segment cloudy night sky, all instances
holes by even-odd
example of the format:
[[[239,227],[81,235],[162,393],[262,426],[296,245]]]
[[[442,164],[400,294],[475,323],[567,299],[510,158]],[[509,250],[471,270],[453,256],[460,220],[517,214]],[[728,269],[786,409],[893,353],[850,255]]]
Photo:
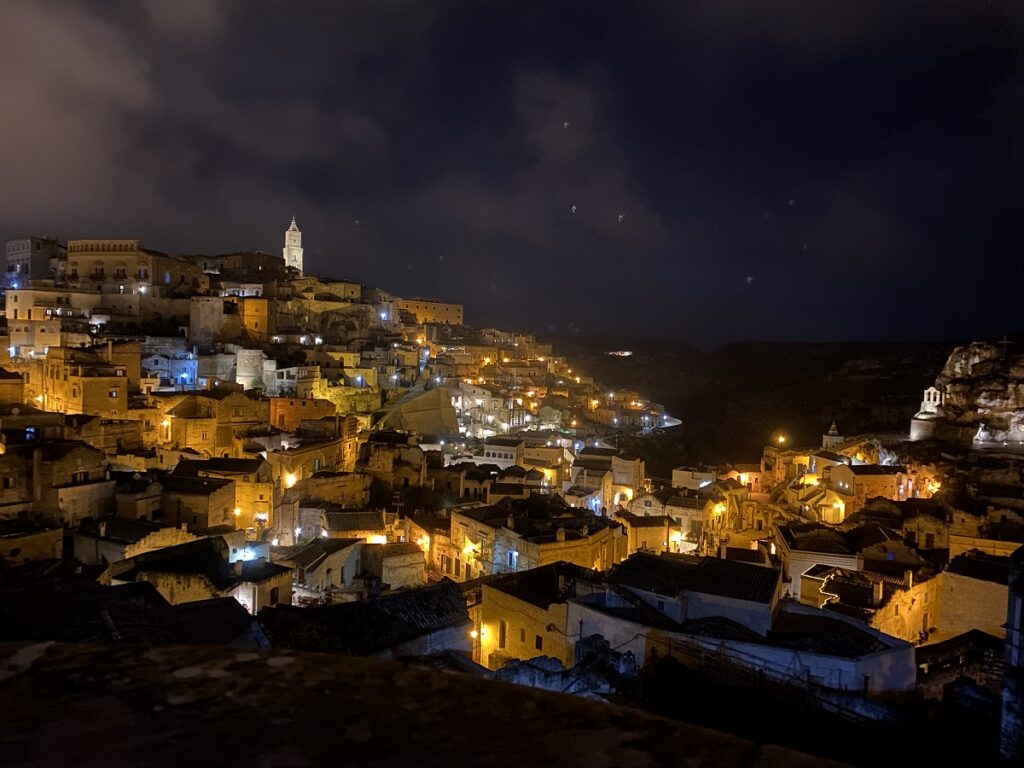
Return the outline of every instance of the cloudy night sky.
[[[1024,13],[1017,4],[742,2],[168,2],[4,2],[0,11],[0,236],[136,237],[155,250],[190,253],[258,249],[278,254],[292,214],[304,233],[306,271],[380,286],[403,296],[426,295],[464,303],[469,324],[669,337],[704,345],[743,339],[967,339],[1023,330],[1024,246]]]

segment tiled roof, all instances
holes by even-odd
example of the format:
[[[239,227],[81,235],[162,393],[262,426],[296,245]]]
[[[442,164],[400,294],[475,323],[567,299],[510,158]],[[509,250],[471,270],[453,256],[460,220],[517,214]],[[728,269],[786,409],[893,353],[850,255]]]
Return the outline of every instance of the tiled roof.
[[[313,567],[329,555],[350,547],[361,542],[361,539],[340,538],[329,538],[319,537],[292,554],[288,559],[297,566],[306,569]]]
[[[796,550],[830,554],[851,555],[856,553],[848,543],[844,534],[834,529],[814,523],[791,525],[779,525],[776,530],[783,538],[791,550]]]
[[[867,631],[843,620],[825,615],[813,615],[795,612],[781,611],[775,617],[767,638],[772,644],[809,652],[849,658],[854,658],[884,650],[889,646]]]
[[[655,528],[676,525],[675,520],[669,516],[665,515],[637,515],[627,512],[620,512],[617,517],[620,522],[622,522],[632,528]]]
[[[233,598],[228,597],[170,605],[149,582],[104,587],[94,584],[91,589],[69,593],[63,592],[0,603],[0,640],[48,640],[62,642],[105,644],[110,643],[155,643],[260,645],[252,616]]]
[[[380,511],[350,510],[324,511],[325,528],[330,531],[351,531],[382,530],[386,527],[384,514]]]
[[[181,476],[166,475],[161,482],[165,491],[173,493],[192,495],[210,495],[233,483],[233,481],[228,479],[204,478],[197,478]]]
[[[759,566],[707,557],[669,557],[637,553],[613,569],[609,579],[611,583],[673,597],[685,591],[714,595],[753,602],[770,603],[775,593],[779,576],[777,571]]]
[[[560,561],[555,563],[516,573],[500,576],[487,582],[487,587],[492,588],[541,608],[546,608],[553,603],[560,603],[575,595],[575,580],[595,581],[595,576],[593,572],[576,565]]]
[[[959,575],[974,579],[992,582],[1005,585],[1009,583],[1009,558],[992,555],[976,550],[970,550],[959,555],[950,562],[947,571]]]
[[[80,525],[78,533],[87,536],[125,543],[134,543],[165,526],[143,519],[136,519],[110,515],[95,519],[89,518],[83,520]],[[101,526],[103,527],[103,535],[99,534]]]
[[[465,599],[457,585],[447,579],[434,586],[403,591],[376,599],[314,608],[297,608],[290,606],[280,606],[260,611],[259,620],[273,646],[301,650],[326,651],[355,655],[373,655],[396,647],[439,630],[469,624],[469,617]]]
[[[172,475],[197,477],[200,471],[208,471],[221,473],[248,474],[256,473],[266,462],[261,458],[250,459],[238,458],[212,458],[203,460],[181,459],[173,471]]]
[[[210,537],[144,553],[114,565],[113,578],[122,581],[134,581],[142,579],[146,572],[184,574],[205,576],[216,589],[225,591],[242,582],[258,583],[279,574],[285,573],[292,569],[259,559],[241,563],[241,574],[237,573],[233,564],[226,560],[226,543],[220,537]]]

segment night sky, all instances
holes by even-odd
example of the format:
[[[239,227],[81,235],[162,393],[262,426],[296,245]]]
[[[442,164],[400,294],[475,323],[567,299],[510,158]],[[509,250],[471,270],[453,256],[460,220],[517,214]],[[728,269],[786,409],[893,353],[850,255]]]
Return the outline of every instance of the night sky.
[[[639,2],[238,2],[26,3],[4,0],[0,14],[0,236],[139,237],[147,246],[174,253],[259,249],[279,254],[284,230],[294,213],[304,233],[306,270],[384,287],[402,295],[432,295],[464,303],[470,324],[669,337],[702,345],[757,339],[968,339],[1024,330],[1020,293],[1024,286],[1024,10],[1015,3]]]

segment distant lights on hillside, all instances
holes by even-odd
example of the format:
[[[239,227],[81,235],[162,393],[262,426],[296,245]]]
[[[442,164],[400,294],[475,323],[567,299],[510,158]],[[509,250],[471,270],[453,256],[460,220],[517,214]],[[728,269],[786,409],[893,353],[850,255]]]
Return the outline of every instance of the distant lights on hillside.
[[[610,356],[625,357],[629,357],[633,355],[633,352],[630,350],[613,350],[606,353]]]

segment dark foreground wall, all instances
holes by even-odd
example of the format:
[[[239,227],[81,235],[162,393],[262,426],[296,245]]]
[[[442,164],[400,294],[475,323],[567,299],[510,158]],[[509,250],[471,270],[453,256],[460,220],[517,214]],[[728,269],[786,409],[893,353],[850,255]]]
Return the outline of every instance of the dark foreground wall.
[[[0,646],[0,753],[4,766],[189,766],[212,765],[294,767],[328,765],[390,766],[486,765],[491,766],[721,766],[826,766],[839,764],[603,703],[387,662],[315,654],[257,653],[210,647],[101,647],[38,644]]]

